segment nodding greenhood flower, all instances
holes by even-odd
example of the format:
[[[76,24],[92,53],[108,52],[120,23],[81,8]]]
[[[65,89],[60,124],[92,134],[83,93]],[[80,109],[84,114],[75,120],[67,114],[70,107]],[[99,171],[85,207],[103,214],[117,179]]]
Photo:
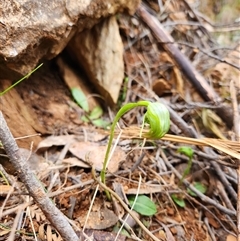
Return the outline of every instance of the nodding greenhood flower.
[[[103,164],[103,168],[101,172],[101,180],[105,185],[106,179],[106,174],[107,164],[112,143],[114,135],[114,131],[118,121],[123,115],[132,109],[136,107],[145,107],[147,108],[147,112],[145,113],[144,120],[146,122],[150,125],[150,129],[148,133],[144,134],[143,137],[148,138],[154,139],[158,139],[162,137],[168,132],[170,125],[170,115],[168,110],[165,105],[158,102],[150,103],[152,102],[146,101],[138,101],[140,102],[133,103],[129,103],[125,105],[119,110],[114,119],[110,130],[110,135],[108,144]],[[110,201],[111,198],[109,192],[105,190],[107,196]]]
[[[147,123],[149,123],[150,127],[150,128],[149,132],[144,135],[143,137],[150,138],[158,139],[164,136],[168,131],[170,127],[170,116],[169,112],[167,108],[164,104],[157,102],[153,102],[155,103],[149,103],[149,105],[147,107],[147,111],[144,118]]]

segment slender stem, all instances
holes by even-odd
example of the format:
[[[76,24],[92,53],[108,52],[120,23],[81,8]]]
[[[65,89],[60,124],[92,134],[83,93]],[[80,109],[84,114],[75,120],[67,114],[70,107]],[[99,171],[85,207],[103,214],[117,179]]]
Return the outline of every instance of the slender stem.
[[[101,180],[105,185],[106,181],[106,170],[109,156],[112,143],[114,135],[115,128],[117,124],[117,123],[122,116],[133,108],[142,106],[146,107],[150,104],[149,103],[148,101],[140,101],[136,103],[129,103],[123,106],[118,112],[113,121],[110,131],[110,135],[106,152],[103,165],[103,168],[100,175],[101,175]],[[105,191],[108,198],[109,199],[111,199],[109,192],[106,189]]]
[[[180,180],[179,185],[181,185],[186,176],[189,174],[192,166],[192,158],[189,158],[186,169],[185,169],[181,179]]]
[[[40,68],[43,64],[44,63],[42,63],[29,73],[15,83],[6,89],[4,91],[0,92],[0,96],[4,95],[4,94],[10,90],[22,81],[27,78],[33,73]]]

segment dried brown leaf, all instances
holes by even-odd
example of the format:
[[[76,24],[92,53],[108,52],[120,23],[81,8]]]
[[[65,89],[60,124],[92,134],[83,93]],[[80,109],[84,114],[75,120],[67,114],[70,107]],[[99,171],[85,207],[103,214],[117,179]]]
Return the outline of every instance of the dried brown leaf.
[[[106,150],[106,146],[100,146],[96,143],[92,142],[75,142],[70,145],[69,150],[72,154],[94,167],[96,170],[100,171],[102,168]],[[125,159],[125,154],[120,147],[116,147],[114,151],[114,154],[108,165],[108,170],[111,172],[116,172],[118,169],[119,164]]]

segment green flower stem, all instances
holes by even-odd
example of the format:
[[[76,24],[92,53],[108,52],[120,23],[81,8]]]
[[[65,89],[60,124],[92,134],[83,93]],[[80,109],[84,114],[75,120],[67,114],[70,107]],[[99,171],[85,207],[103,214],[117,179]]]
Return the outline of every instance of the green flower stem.
[[[122,116],[132,109],[136,107],[142,106],[146,107],[150,104],[149,103],[148,101],[140,101],[136,103],[129,103],[123,106],[118,112],[113,121],[110,131],[110,135],[106,152],[103,165],[103,168],[100,175],[101,175],[101,180],[105,185],[106,181],[106,176],[105,178],[106,172],[106,168],[109,156],[112,143],[114,135],[115,128],[117,124],[117,123]]]
[[[188,157],[189,158],[188,163],[186,169],[185,169],[181,179],[179,183],[179,187],[180,186],[185,178],[190,172],[192,165],[192,161],[194,153],[194,151],[191,147],[185,146],[181,146],[183,147],[178,148],[177,152],[178,152]]]
[[[185,178],[190,172],[192,165],[192,157],[190,157],[188,161],[186,169],[185,169],[181,179],[179,183],[179,187],[183,182],[183,181]]]
[[[111,147],[114,135],[114,131],[118,121],[124,114],[136,107],[146,107],[147,111],[145,115],[144,116],[144,122],[145,122],[149,123],[150,127],[150,129],[148,133],[143,137],[148,138],[150,138],[159,139],[166,134],[169,129],[170,125],[170,116],[168,111],[166,107],[162,104],[158,102],[152,103],[148,101],[140,101],[136,103],[129,103],[123,106],[118,112],[113,121],[110,131],[110,135],[108,144],[103,164],[103,168],[100,174],[102,183],[106,184],[106,170],[110,152]],[[109,192],[105,190],[107,196],[110,201],[111,198]]]

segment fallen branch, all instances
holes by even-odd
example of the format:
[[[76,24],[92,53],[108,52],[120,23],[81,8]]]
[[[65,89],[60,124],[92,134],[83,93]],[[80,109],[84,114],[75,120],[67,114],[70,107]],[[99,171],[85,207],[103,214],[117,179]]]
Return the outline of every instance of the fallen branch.
[[[36,178],[34,174],[31,170],[27,162],[27,160],[22,157],[19,153],[19,149],[9,129],[1,111],[0,112],[0,140],[9,158],[9,160],[13,167],[17,170],[17,174],[20,179],[26,187],[29,193],[33,198],[45,215],[50,222],[57,230],[64,240],[69,241],[77,241],[78,237],[67,220],[67,219],[63,214],[54,204],[51,199],[49,199],[44,191],[40,182]]]
[[[181,71],[188,81],[190,81],[195,88],[206,101],[213,102],[218,107],[216,110],[217,114],[225,121],[229,128],[231,128],[233,124],[233,119],[232,115],[231,110],[222,104],[221,103],[221,99],[211,86],[207,82],[203,76],[196,70],[186,56],[181,52],[176,44],[177,43],[173,44],[174,41],[171,36],[168,35],[156,17],[152,15],[147,11],[143,5],[140,5],[137,10],[138,15],[148,26],[152,31],[157,39],[162,45],[166,52],[170,55],[177,66]]]

